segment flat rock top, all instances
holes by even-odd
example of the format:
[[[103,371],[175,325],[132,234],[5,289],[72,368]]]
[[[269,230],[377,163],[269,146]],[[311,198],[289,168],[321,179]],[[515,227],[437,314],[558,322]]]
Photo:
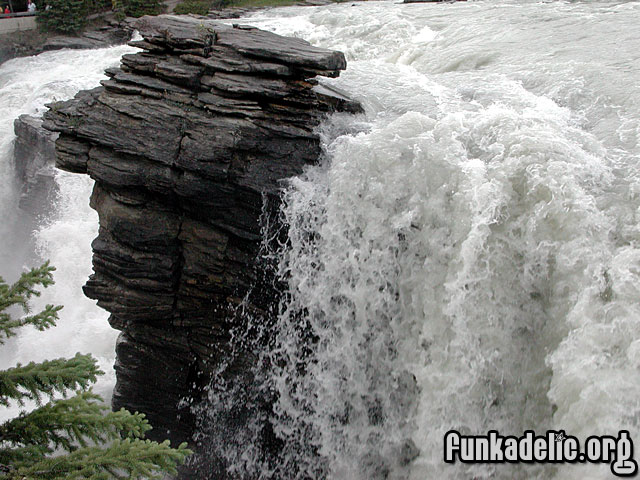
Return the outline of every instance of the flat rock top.
[[[14,122],[14,129],[18,137],[27,135],[25,132],[29,131],[33,135],[47,138],[54,142],[58,134],[50,131],[43,128],[43,118],[27,114],[21,114]]]
[[[210,19],[187,16],[161,15],[159,16],[146,16],[139,19],[135,26],[145,40],[152,44],[181,49],[202,48],[205,55],[209,48],[221,47],[231,49],[244,56],[318,71],[328,71],[345,70],[346,60],[341,52],[315,47],[303,39],[285,37],[250,26],[227,25]]]

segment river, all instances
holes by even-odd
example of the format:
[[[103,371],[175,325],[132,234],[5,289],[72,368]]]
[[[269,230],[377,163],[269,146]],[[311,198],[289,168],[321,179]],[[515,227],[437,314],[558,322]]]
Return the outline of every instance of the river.
[[[106,68],[118,65],[121,55],[137,50],[127,45],[105,49],[72,51],[66,50],[44,53],[40,55],[11,60],[0,65],[0,176],[3,180],[0,191],[0,275],[8,282],[16,281],[21,271],[39,265],[47,259],[58,269],[54,274],[55,284],[44,290],[32,303],[32,311],[42,310],[46,304],[63,305],[56,327],[42,333],[30,327],[22,329],[0,349],[0,365],[4,368],[20,363],[73,356],[77,353],[93,353],[104,373],[93,390],[109,399],[115,380],[113,369],[115,341],[118,333],[107,324],[108,313],[96,307],[95,302],[84,297],[81,289],[91,272],[91,241],[97,236],[98,220],[96,212],[90,209],[88,200],[94,183],[87,177],[60,171],[54,172],[59,191],[53,209],[45,206],[48,216],[35,219],[18,209],[20,186],[13,181],[13,121],[21,114],[42,115],[50,101],[70,99],[80,90],[98,86]],[[2,412],[3,419],[13,415],[19,410],[17,406]]]
[[[277,408],[279,432],[292,450],[288,465],[333,479],[426,478],[610,478],[609,465],[480,465],[443,463],[443,435],[450,429],[477,435],[492,429],[519,437],[526,430],[562,430],[579,438],[627,429],[638,439],[640,414],[640,101],[640,2],[594,2],[472,1],[447,4],[346,3],[314,9],[279,9],[252,16],[251,24],[346,52],[348,70],[333,83],[363,102],[367,113],[356,119],[337,116],[324,126],[326,161],[290,182],[283,214],[290,226],[290,247],[281,253],[280,268],[291,294],[281,311],[277,359],[288,359],[273,375],[280,398]],[[302,331],[316,338],[311,354],[300,340]],[[321,457],[301,454],[300,443]]]
[[[289,245],[277,253],[280,274],[290,287],[278,320],[278,334],[269,358],[275,366],[268,381],[278,394],[273,423],[285,446],[278,469],[298,478],[358,479],[500,478],[610,479],[609,465],[443,464],[443,435],[449,430],[478,435],[491,430],[519,436],[526,430],[562,430],[579,438],[627,430],[640,442],[640,169],[640,2],[488,1],[400,5],[391,1],[344,3],[321,7],[294,7],[263,11],[240,21],[345,52],[349,68],[336,80],[325,80],[363,102],[365,115],[334,115],[321,126],[325,154],[321,163],[288,183],[281,214],[289,226]],[[106,325],[106,315],[81,296],[80,288],[90,271],[90,240],[96,235],[97,219],[87,205],[90,180],[60,173],[58,213],[34,232],[39,254],[58,266],[57,283],[42,301],[65,304],[60,333],[22,335],[14,360],[92,350],[110,372],[114,334]],[[21,94],[5,111],[6,124],[19,113],[42,110],[40,97],[68,97],[80,88],[96,85],[103,69],[114,64],[127,47],[104,54],[62,52],[15,60],[0,67],[0,103]],[[275,475],[249,455],[238,455],[235,467],[265,478]],[[5,132],[3,160],[12,135]],[[85,84],[76,77],[91,68]],[[54,83],[47,95],[33,93]]]

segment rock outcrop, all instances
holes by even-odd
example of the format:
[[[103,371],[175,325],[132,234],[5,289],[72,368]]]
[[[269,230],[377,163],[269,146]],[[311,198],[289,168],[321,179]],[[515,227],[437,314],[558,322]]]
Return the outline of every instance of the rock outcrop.
[[[154,437],[189,441],[196,426],[190,405],[201,398],[206,387],[223,369],[226,382],[250,382],[251,355],[230,358],[232,327],[242,322],[243,311],[265,320],[277,298],[258,256],[262,237],[260,217],[277,203],[282,180],[300,173],[305,165],[316,163],[321,153],[319,138],[314,129],[328,110],[360,111],[360,107],[339,94],[317,86],[316,75],[335,77],[347,66],[343,54],[314,47],[300,39],[286,38],[250,27],[226,25],[192,17],[161,16],[141,18],[136,25],[144,40],[130,42],[144,51],[124,56],[120,68],[108,70],[101,87],[79,93],[74,99],[53,104],[46,116],[46,127],[61,134],[57,141],[57,167],[89,175],[96,181],[90,204],[99,214],[99,235],[92,244],[94,272],[84,288],[86,294],[111,313],[110,324],[122,332],[117,345],[117,381],[112,405],[146,413],[154,428]]]
[[[40,54],[45,51],[56,50],[67,48],[76,49],[89,49],[102,48],[125,43],[130,39],[133,32],[132,24],[136,19],[128,18],[121,22],[105,19],[101,21],[93,19],[103,24],[89,28],[77,36],[52,35],[35,30],[16,32],[0,35],[0,64],[10,59]]]
[[[77,36],[69,36],[59,35],[48,37],[42,46],[42,51],[56,50],[68,48],[71,49],[88,49],[103,48],[126,43],[132,37],[133,31],[132,24],[135,19],[129,18],[122,22],[117,22],[113,21],[107,24],[88,30]]]
[[[55,151],[55,144],[58,134],[45,130],[42,126],[42,119],[29,115],[22,115],[13,122],[16,139],[14,145],[14,168],[18,181],[21,186],[20,207],[23,211],[30,214],[34,217],[45,216],[50,213],[57,186],[54,179]]]

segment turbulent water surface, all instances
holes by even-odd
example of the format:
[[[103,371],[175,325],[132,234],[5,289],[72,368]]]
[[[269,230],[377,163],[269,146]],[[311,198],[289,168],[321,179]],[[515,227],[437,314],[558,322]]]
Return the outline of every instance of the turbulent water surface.
[[[579,438],[626,429],[640,442],[640,248],[640,2],[471,2],[448,4],[349,3],[325,7],[272,10],[245,20],[249,23],[346,52],[349,70],[333,83],[363,102],[367,113],[357,119],[335,116],[324,127],[326,160],[287,187],[283,214],[290,226],[290,245],[281,252],[280,270],[289,287],[289,297],[282,307],[272,380],[279,397],[276,407],[276,433],[286,440],[285,471],[333,479],[522,478],[610,478],[609,465],[537,466],[443,464],[443,434],[452,428],[467,434],[484,434],[491,429],[520,436],[527,429],[561,429]]]
[[[40,332],[30,328],[21,329],[18,335],[0,349],[0,366],[5,368],[18,363],[73,356],[76,352],[93,353],[106,375],[100,379],[96,387],[96,392],[109,396],[114,381],[113,366],[116,333],[106,322],[107,314],[82,295],[81,288],[91,271],[91,241],[97,234],[97,214],[89,208],[88,201],[93,182],[87,177],[59,171],[55,174],[59,192],[51,215],[49,206],[43,206],[42,210],[48,212],[48,218],[33,219],[17,207],[20,186],[14,183],[12,166],[13,120],[22,114],[43,115],[45,103],[70,98],[80,90],[98,86],[105,68],[118,65],[120,57],[135,50],[127,46],[88,51],[58,51],[9,61],[0,66],[0,230],[0,276],[10,282],[15,281],[22,270],[39,265],[48,258],[57,269],[54,275],[55,283],[33,302],[33,311],[41,309],[47,304],[63,305],[58,326],[46,332]]]
[[[443,434],[450,429],[480,435],[491,429],[520,436],[525,429],[561,429],[580,438],[626,429],[640,442],[640,168],[640,3],[619,1],[558,2],[494,1],[402,5],[389,1],[269,10],[242,21],[345,52],[350,66],[334,83],[362,102],[367,113],[359,116],[335,115],[322,126],[326,154],[323,163],[288,183],[282,215],[289,225],[289,244],[278,253],[279,270],[290,291],[281,307],[268,384],[278,397],[272,420],[285,448],[278,465],[259,463],[248,449],[235,458],[233,468],[251,478],[405,479],[470,478],[610,478],[609,465],[448,465],[443,462]],[[90,180],[58,173],[61,193],[56,214],[33,233],[39,254],[58,266],[57,284],[41,301],[64,304],[62,327],[46,336],[28,332],[18,339],[5,363],[92,350],[109,363],[114,339],[101,313],[81,295],[80,288],[90,270],[90,242],[97,228],[95,215],[87,208]],[[3,170],[10,152],[10,121],[20,113],[37,111],[53,96],[61,98],[97,83],[102,69],[115,63],[125,49],[96,52],[62,52],[12,61],[0,67]],[[11,195],[3,181],[3,263],[8,255]]]

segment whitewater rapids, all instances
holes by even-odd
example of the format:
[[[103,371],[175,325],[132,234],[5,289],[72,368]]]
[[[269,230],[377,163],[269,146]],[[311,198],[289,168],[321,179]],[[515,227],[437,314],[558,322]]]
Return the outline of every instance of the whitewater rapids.
[[[585,479],[611,478],[608,465],[450,465],[443,463],[443,435],[450,429],[481,436],[491,429],[518,437],[528,428],[543,434],[548,429],[563,430],[580,438],[626,429],[639,442],[640,398],[640,8],[639,2],[596,2],[471,1],[449,4],[345,3],[328,7],[276,9],[243,20],[251,24],[345,52],[349,69],[333,83],[364,103],[366,114],[355,119],[338,115],[324,125],[325,160],[288,184],[282,216],[289,225],[289,245],[280,252],[279,269],[290,291],[281,309],[277,344],[270,357],[276,367],[271,380],[279,398],[275,408],[276,433],[285,440],[284,471],[332,479],[530,478]]]
[[[326,158],[284,188],[282,216],[289,226],[289,243],[276,253],[279,271],[289,290],[281,309],[273,350],[265,354],[274,368],[266,382],[277,395],[272,421],[285,447],[277,465],[265,465],[240,449],[232,468],[252,478],[324,478],[336,480],[513,478],[610,479],[609,465],[450,465],[443,463],[443,435],[451,428],[465,434],[483,434],[492,429],[519,436],[526,430],[561,429],[579,438],[626,429],[640,443],[640,140],[640,2],[487,1],[401,5],[390,1],[279,9],[262,12],[241,21],[345,52],[350,67],[339,79],[329,81],[362,102],[367,112],[362,116],[335,115],[321,126]],[[44,334],[27,330],[2,350],[2,366],[92,351],[108,375],[99,390],[108,396],[115,334],[107,325],[106,314],[82,296],[81,288],[91,271],[90,243],[97,231],[97,215],[87,207],[92,183],[88,178],[57,172],[60,193],[54,217],[42,221],[33,232],[22,232],[14,188],[5,180],[0,191],[2,275],[12,281],[23,267],[48,257],[57,266],[56,282],[35,305],[64,304],[59,327]],[[12,120],[22,113],[42,113],[44,102],[71,97],[77,90],[97,86],[105,68],[116,65],[129,46],[90,52],[55,52],[8,62],[0,67],[0,176],[10,179]],[[13,253],[31,237],[38,257]]]
[[[14,282],[21,272],[37,266],[48,259],[57,270],[54,274],[55,285],[44,290],[32,303],[32,311],[41,311],[46,304],[63,305],[57,326],[44,332],[28,327],[19,330],[17,335],[0,348],[0,368],[7,368],[19,363],[74,356],[77,352],[93,354],[105,375],[99,378],[94,390],[109,401],[115,378],[113,370],[117,332],[109,327],[107,320],[108,314],[84,296],[81,289],[91,272],[91,242],[98,234],[98,216],[89,206],[89,198],[94,182],[87,177],[60,171],[55,172],[58,193],[54,206],[42,206],[47,215],[33,219],[18,208],[20,187],[15,180],[12,163],[14,131],[12,122],[21,114],[40,116],[46,111],[45,103],[72,98],[78,91],[98,86],[106,68],[118,66],[121,55],[138,51],[128,45],[94,50],[62,50],[8,61],[0,66],[0,190],[0,275],[8,282]],[[20,410],[16,407],[2,410],[2,418],[10,418]]]

